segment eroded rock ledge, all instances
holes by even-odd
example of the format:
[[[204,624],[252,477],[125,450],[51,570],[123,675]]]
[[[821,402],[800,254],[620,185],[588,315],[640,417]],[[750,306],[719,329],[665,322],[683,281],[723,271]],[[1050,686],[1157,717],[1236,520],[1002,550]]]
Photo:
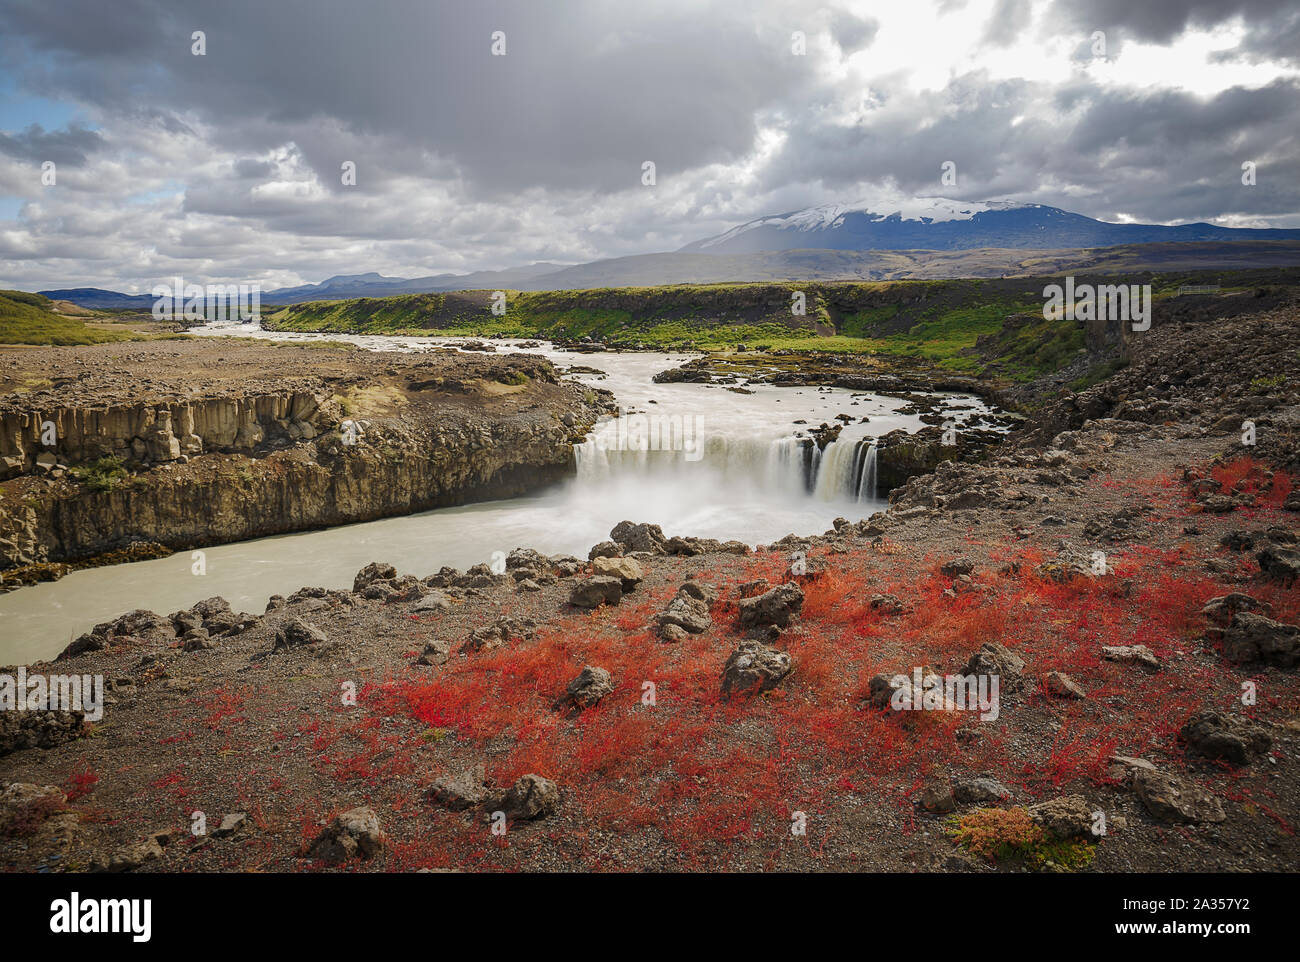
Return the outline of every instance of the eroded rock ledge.
[[[18,377],[10,372],[0,406],[7,479],[0,487],[0,570],[86,559],[143,542],[179,549],[372,519],[472,501],[517,495],[564,477],[572,468],[571,442],[582,438],[609,403],[609,394],[560,380],[549,361],[531,356],[487,357],[448,351],[406,355],[235,342],[220,345],[179,343],[73,352],[57,348],[23,353],[24,370],[53,370],[42,389],[24,392]],[[56,444],[42,445],[42,430],[52,425]]]

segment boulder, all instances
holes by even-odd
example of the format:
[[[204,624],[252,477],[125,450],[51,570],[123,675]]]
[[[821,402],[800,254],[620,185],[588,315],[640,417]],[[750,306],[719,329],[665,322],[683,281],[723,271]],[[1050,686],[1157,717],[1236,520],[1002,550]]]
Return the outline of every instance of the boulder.
[[[555,782],[535,774],[525,774],[519,778],[509,790],[495,802],[496,807],[512,819],[534,820],[552,814],[560,807],[560,795],[558,787]]]
[[[556,704],[557,709],[577,712],[595,706],[605,696],[615,690],[610,673],[605,669],[588,665],[584,667],[579,675],[569,683],[564,694],[558,700]]]
[[[1300,573],[1300,550],[1271,545],[1257,553],[1256,558],[1266,578],[1288,585],[1294,584]]]
[[[1220,800],[1201,787],[1164,772],[1137,768],[1133,774],[1133,785],[1135,793],[1153,817],[1164,822],[1191,824],[1205,822],[1216,823],[1226,821],[1226,814]]]
[[[619,545],[625,553],[633,551],[644,551],[654,554],[662,554],[667,540],[659,525],[642,523],[638,524],[628,521],[622,521],[611,530],[610,538]]]
[[[310,623],[295,617],[279,627],[275,635],[274,648],[279,649],[325,642],[327,638],[323,631]]]
[[[712,624],[708,603],[690,594],[682,588],[669,604],[667,608],[656,615],[656,623],[662,631],[667,626],[674,626],[693,634],[699,634],[709,629]]]
[[[463,810],[479,806],[487,800],[490,790],[486,779],[484,766],[480,764],[456,775],[444,775],[434,780],[427,791],[427,797],[435,804],[454,811]]]
[[[354,579],[353,592],[360,592],[375,582],[384,581],[390,581],[398,577],[395,567],[385,563],[371,562],[358,571]]]
[[[341,863],[356,857],[371,858],[383,849],[383,840],[377,815],[371,808],[363,806],[347,811],[335,817],[315,838],[308,849],[308,857],[333,864]]]
[[[805,592],[795,583],[786,583],[754,597],[741,599],[738,603],[740,625],[744,628],[754,628],[769,625],[786,628],[801,611]]]
[[[1087,839],[1093,837],[1093,806],[1089,805],[1080,795],[1069,795],[1051,799],[1029,806],[1027,810],[1032,819],[1054,840],[1063,841],[1080,838]]]
[[[773,688],[793,670],[792,660],[787,653],[755,641],[744,641],[728,659],[723,668],[721,689],[724,696],[740,693],[760,692]]]
[[[575,584],[569,595],[569,603],[580,608],[593,609],[605,604],[618,605],[622,595],[622,582],[620,578],[604,575],[597,575]]]
[[[1160,662],[1157,656],[1147,646],[1139,644],[1130,646],[1103,646],[1102,651],[1102,657],[1107,660],[1125,663],[1136,663],[1153,668],[1160,668]]]
[[[1186,745],[1189,754],[1227,761],[1237,765],[1246,765],[1254,758],[1267,753],[1271,747],[1272,740],[1268,733],[1249,719],[1215,710],[1206,710],[1194,714],[1180,731],[1179,737]]]
[[[1207,633],[1207,637],[1221,641],[1224,655],[1229,661],[1238,664],[1264,662],[1283,668],[1292,668],[1300,663],[1300,629],[1251,612],[1240,612],[1233,616],[1227,629]]]
[[[644,577],[644,571],[639,563],[635,559],[626,557],[598,557],[592,561],[593,572],[597,576],[614,577],[620,579],[622,592],[626,593],[632,591],[635,587]]]

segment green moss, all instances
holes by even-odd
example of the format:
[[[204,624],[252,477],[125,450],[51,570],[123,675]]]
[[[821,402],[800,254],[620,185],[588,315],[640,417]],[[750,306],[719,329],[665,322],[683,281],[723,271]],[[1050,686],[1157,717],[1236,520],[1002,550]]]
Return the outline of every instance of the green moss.
[[[113,456],[105,456],[88,465],[75,467],[70,470],[71,475],[91,491],[102,492],[111,490],[128,479],[129,473],[125,468],[121,459]]]
[[[951,816],[944,823],[944,830],[957,845],[974,854],[992,861],[1018,861],[1035,870],[1074,871],[1089,866],[1095,854],[1096,844],[1083,839],[1058,840],[1050,838],[1022,806],[1009,808],[981,808],[965,814]]]

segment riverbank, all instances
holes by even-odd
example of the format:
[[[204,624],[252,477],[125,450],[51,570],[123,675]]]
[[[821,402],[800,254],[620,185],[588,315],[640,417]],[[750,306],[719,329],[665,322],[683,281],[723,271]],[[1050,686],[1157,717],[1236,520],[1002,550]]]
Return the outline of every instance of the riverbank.
[[[1154,330],[1135,345],[1131,366],[1086,391],[1058,399],[981,464],[945,466],[894,491],[889,512],[782,539],[759,550],[662,534],[654,525],[619,524],[587,559],[511,551],[504,571],[397,572],[379,563],[361,570],[350,590],[305,589],[246,616],[215,600],[176,613],[133,613],[75,640],[72,656],[31,671],[104,674],[112,700],[91,728],[11,713],[3,780],[35,785],[7,804],[6,868],[192,871],[449,870],[1293,871],[1300,862],[1300,679],[1296,448],[1300,418],[1300,322],[1293,312]],[[895,676],[920,670],[999,678],[997,711],[894,711]]]
[[[563,380],[545,358],[481,356],[446,350],[411,355],[370,353],[339,344],[279,345],[265,342],[196,340],[0,351],[0,460],[7,479],[0,483],[0,561],[7,585],[138,546],[185,549],[519,494],[555,481],[572,471],[572,448],[611,405],[607,392]]]

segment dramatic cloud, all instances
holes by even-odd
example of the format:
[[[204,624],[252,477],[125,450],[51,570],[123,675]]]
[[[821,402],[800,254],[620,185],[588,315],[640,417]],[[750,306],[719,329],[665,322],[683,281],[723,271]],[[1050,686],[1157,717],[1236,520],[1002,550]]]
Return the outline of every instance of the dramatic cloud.
[[[1113,0],[976,0],[890,7],[862,2],[668,0],[651,5],[572,0],[458,3],[397,0],[362,6],[323,5],[305,0],[202,2],[198,0],[8,1],[0,10],[0,254],[0,286],[40,288],[89,284],[142,291],[161,277],[257,280],[270,287],[371,270],[400,276],[500,268],[538,260],[570,262],[674,248],[755,216],[891,190],[974,199],[1005,197],[1054,204],[1095,216],[1167,222],[1210,220],[1231,225],[1300,226],[1300,67],[1294,2],[1143,4]],[[1240,185],[1244,161],[1258,164],[1259,186]],[[957,165],[957,185],[940,184],[941,163]],[[46,160],[57,165],[56,185],[41,182]],[[656,165],[655,186],[641,183],[646,161]],[[194,32],[202,30],[205,56],[193,55]],[[343,183],[345,164],[355,167],[355,186]],[[506,55],[492,55],[497,30]]]

